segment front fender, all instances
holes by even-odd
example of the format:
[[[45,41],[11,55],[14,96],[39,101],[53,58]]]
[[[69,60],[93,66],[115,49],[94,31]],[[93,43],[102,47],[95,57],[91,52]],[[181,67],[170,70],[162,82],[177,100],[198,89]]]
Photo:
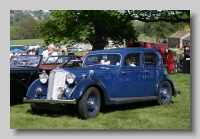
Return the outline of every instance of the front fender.
[[[158,78],[156,84],[156,96],[159,88],[159,87],[162,82],[167,80],[168,82],[169,80],[169,84],[170,83],[172,87],[172,92],[173,90],[172,95],[175,96],[176,96],[176,90],[173,82],[169,76],[162,76]]]
[[[42,95],[47,95],[47,91],[48,85],[47,84],[43,84],[41,83],[39,78],[37,79],[30,85],[26,94],[26,97],[29,98],[35,98],[36,90],[36,88],[40,87],[42,90]]]
[[[73,94],[72,99],[77,99],[81,98],[84,93],[87,89],[87,88],[91,86],[95,86],[99,88],[101,88],[99,89],[103,91],[101,93],[105,94],[104,95],[104,97],[105,101],[109,101],[110,99],[108,95],[108,93],[105,87],[101,84],[99,80],[94,78],[85,78],[87,79],[82,79],[76,86],[73,91]]]
[[[10,79],[10,98],[20,97],[24,97],[25,96],[28,89],[28,88],[23,82],[18,79],[15,78],[11,76]]]

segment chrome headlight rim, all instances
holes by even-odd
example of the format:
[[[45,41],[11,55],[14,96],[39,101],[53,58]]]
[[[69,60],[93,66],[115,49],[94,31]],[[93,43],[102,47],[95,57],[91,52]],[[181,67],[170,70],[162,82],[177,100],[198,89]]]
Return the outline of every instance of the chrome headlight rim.
[[[42,84],[46,84],[48,80],[48,75],[44,72],[39,75],[40,81]]]
[[[61,99],[66,91],[67,90],[63,87],[58,87],[57,91],[57,95],[58,99]]]
[[[66,81],[69,85],[75,83],[76,77],[73,73],[70,73],[66,75]]]

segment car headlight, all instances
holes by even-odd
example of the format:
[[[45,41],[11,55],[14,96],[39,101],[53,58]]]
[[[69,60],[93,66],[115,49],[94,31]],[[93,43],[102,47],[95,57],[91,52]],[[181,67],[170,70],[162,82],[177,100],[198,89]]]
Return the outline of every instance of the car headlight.
[[[43,74],[42,72],[39,76],[40,80],[40,82],[44,84],[47,83],[48,79],[48,75],[47,74],[43,72]]]
[[[66,75],[66,79],[67,83],[71,84],[75,82],[76,76],[74,74],[70,73]]]

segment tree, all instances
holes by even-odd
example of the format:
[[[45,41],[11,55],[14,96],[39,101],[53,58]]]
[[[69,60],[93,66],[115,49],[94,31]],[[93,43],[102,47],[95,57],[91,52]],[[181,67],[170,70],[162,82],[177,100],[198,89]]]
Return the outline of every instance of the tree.
[[[32,20],[24,21],[20,23],[18,27],[17,27],[12,30],[11,29],[11,34],[10,38],[14,40],[17,39],[34,39],[39,38],[39,31],[35,28],[38,23],[39,22],[33,19]]]
[[[70,40],[74,42],[90,42],[93,46],[93,50],[103,49],[105,46],[107,41],[110,39],[116,44],[123,44],[124,39],[132,41],[137,41],[137,37],[139,34],[134,30],[133,23],[125,17],[123,13],[119,11],[99,10],[82,10],[84,11],[78,10],[73,11],[61,10],[51,10],[50,13],[51,17],[45,22],[40,23],[37,28],[40,32],[40,35],[44,40],[46,44],[53,43],[66,42]],[[85,31],[87,33],[84,35],[83,35]]]
[[[14,24],[16,25],[21,22],[24,21],[29,20],[34,18],[29,14],[25,14],[22,12],[17,11],[19,12],[15,13],[13,18],[12,19]]]
[[[184,27],[184,31],[190,31],[190,29],[189,25],[187,25]]]
[[[161,21],[157,22],[153,22],[145,23],[144,28],[145,35],[149,36],[150,37],[155,37],[156,39],[156,41],[160,39],[164,39],[168,37],[170,35],[179,30],[184,30],[184,26],[185,27],[189,24],[187,23],[181,23],[183,22],[177,23],[173,23]]]
[[[128,16],[130,20],[138,20],[144,22],[157,22],[161,21],[173,23],[179,23],[181,22],[190,23],[190,10],[125,10],[125,14]]]
[[[114,41],[114,43],[122,44],[124,39],[131,41],[137,41],[138,32],[135,31],[133,25],[132,21],[137,20],[145,22],[157,22],[161,25],[165,25],[165,22],[176,23],[184,22],[190,24],[190,10],[126,10],[122,11],[116,10],[117,11],[101,10],[88,10],[80,11],[82,10],[70,11],[59,11],[53,10],[55,11],[50,11],[51,18],[50,18],[45,22],[41,23],[38,27],[41,36],[44,40],[46,44],[51,43],[58,43],[62,41],[65,42],[71,40],[74,42],[88,42],[92,44],[94,50],[99,49],[103,49],[106,44],[106,41],[110,39]],[[152,35],[156,34],[157,38],[165,36],[161,33],[161,31],[167,31],[159,26],[159,32],[148,32]],[[85,31],[87,32],[85,36],[83,36]],[[161,21],[165,21],[163,22],[159,22]]]
[[[47,13],[44,13],[43,17],[44,21],[48,19],[50,17],[50,13],[49,12],[45,12]]]
[[[10,10],[10,14],[14,14],[15,11],[14,10]]]
[[[142,34],[144,33],[144,26],[136,26],[135,29],[137,33]]]

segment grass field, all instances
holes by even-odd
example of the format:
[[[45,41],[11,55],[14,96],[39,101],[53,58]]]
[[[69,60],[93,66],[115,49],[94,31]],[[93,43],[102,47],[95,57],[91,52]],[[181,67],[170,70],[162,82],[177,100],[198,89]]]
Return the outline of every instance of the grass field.
[[[43,46],[45,44],[43,40],[41,39],[27,39],[23,40],[10,40],[10,45],[24,45],[25,46],[29,44],[37,44],[41,46]]]
[[[176,96],[178,97],[173,97],[170,105],[162,106],[157,105],[154,103],[147,102],[145,103],[136,103],[132,104],[111,106],[101,109],[98,117],[94,119],[83,120],[78,117],[77,107],[67,107],[66,109],[56,110],[49,114],[36,115],[32,113],[29,104],[21,103],[15,103],[11,104],[10,109],[10,129],[168,129],[172,130],[177,129],[190,129],[190,116],[190,74],[174,73],[175,74],[170,74],[170,76],[174,82],[176,89],[182,93]]]

